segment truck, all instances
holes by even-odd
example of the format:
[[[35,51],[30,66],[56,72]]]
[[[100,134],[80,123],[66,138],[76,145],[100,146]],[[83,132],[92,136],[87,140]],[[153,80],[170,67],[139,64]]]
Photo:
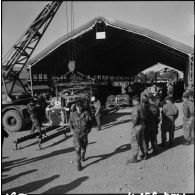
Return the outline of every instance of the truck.
[[[16,42],[9,51],[2,59],[2,114],[1,112],[2,120],[2,125],[6,131],[11,132],[17,132],[23,129],[30,121],[30,117],[27,109],[27,105],[29,101],[33,99],[32,88],[28,85],[27,80],[22,80],[21,76],[25,69],[28,61],[39,42],[56,13],[60,6],[63,1],[53,1],[50,3],[48,3],[36,18],[30,25],[27,29]]]

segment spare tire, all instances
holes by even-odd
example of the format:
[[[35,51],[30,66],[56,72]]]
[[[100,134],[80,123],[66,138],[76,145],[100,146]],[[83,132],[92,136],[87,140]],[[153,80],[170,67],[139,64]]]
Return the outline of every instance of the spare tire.
[[[16,132],[20,131],[23,127],[23,122],[22,118],[18,112],[19,111],[13,110],[8,110],[3,116],[2,120],[4,128],[8,131],[11,132]]]

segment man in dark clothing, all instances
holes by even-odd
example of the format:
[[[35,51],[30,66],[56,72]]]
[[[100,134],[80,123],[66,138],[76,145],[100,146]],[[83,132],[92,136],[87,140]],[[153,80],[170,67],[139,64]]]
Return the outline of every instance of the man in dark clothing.
[[[40,107],[40,109],[41,115],[40,113],[41,119],[39,120],[43,120],[40,122],[43,123],[46,118],[46,116],[45,111],[48,104],[47,103],[43,95],[39,95],[41,96],[38,96],[37,102]]]
[[[43,119],[42,115],[41,108],[38,104],[35,103],[35,101],[31,101],[28,105],[28,110],[30,114],[30,116],[32,123],[32,127],[31,134],[32,132],[33,134],[36,129],[39,134],[38,138],[39,142],[39,149],[41,149],[42,132],[41,130]]]
[[[168,83],[167,86],[167,96],[169,96],[173,97],[174,89],[172,84],[170,83]]]
[[[98,131],[101,130],[101,121],[100,120],[101,114],[100,110],[101,112],[101,102],[94,96],[92,96],[91,99],[92,106],[94,107],[94,111],[95,111],[94,115],[97,125],[97,129]]]
[[[132,112],[131,130],[131,145],[132,155],[131,159],[128,160],[129,163],[134,163],[138,161],[137,158],[139,150],[139,147],[142,153],[141,157],[145,159],[147,159],[148,156],[146,144],[145,145],[144,132],[145,126],[144,121],[143,110],[139,100],[139,98],[138,96],[134,96],[132,99],[132,101],[134,106]]]
[[[81,160],[83,161],[85,160],[85,156],[86,150],[88,143],[88,134],[91,130],[92,124],[92,120],[88,112],[83,110],[83,104],[81,101],[77,101],[79,102],[76,102],[76,111],[72,112],[70,116],[69,123],[70,128],[73,133],[73,142],[75,149],[76,152],[77,168],[79,172],[82,168],[81,164]]]
[[[158,106],[157,106],[154,101],[154,97],[153,96],[149,96],[149,101],[145,106],[145,130],[144,134],[145,136],[145,140],[147,148],[149,147],[149,142],[150,140],[153,151],[153,154],[156,154],[157,150],[157,140],[158,128],[158,124],[160,121],[160,117],[159,119],[160,113]]]
[[[175,121],[178,116],[179,112],[177,107],[176,106],[173,102],[173,98],[171,96],[167,96],[165,99],[166,103],[163,105],[162,110],[162,119],[161,130],[162,146],[164,147],[166,143],[166,133],[169,132],[169,145],[170,147],[173,143],[174,137],[175,125]]]
[[[189,97],[194,95],[192,91],[188,91],[183,94],[183,125],[184,134],[185,142],[184,144],[186,145],[190,145],[193,141],[194,137],[194,102],[192,98]]]

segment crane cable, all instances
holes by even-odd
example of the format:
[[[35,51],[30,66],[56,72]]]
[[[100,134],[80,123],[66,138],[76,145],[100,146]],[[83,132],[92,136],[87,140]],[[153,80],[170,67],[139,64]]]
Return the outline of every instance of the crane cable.
[[[66,15],[67,29],[67,35],[68,33],[68,29],[69,31],[68,24],[68,9],[67,0],[66,2]],[[67,44],[68,44],[68,61],[70,61],[70,53],[69,44],[69,40]]]
[[[74,12],[73,5],[73,1],[71,1],[71,35],[73,35],[74,31]],[[76,58],[75,43],[75,39],[72,39],[72,60],[75,60],[73,59],[77,60],[75,58]]]

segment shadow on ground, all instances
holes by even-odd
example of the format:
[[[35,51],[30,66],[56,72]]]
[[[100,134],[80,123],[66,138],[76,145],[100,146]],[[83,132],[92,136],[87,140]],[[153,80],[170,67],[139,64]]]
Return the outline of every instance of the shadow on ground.
[[[88,176],[84,176],[84,177],[79,178],[67,184],[63,185],[56,186],[44,192],[43,194],[62,194],[67,193],[67,192],[72,190],[79,186],[80,184],[89,178]]]
[[[10,165],[9,170],[13,168],[21,166],[27,164],[42,160],[48,158],[62,154],[63,155],[67,153],[73,152],[74,151],[74,147],[70,147],[68,148],[63,149],[59,150],[58,150],[51,152],[51,153],[36,157],[28,159],[24,158],[25,159],[27,159],[22,161],[21,160],[20,164],[15,164],[17,165],[11,166]],[[97,142],[91,142],[88,144],[93,144]],[[6,171],[8,170],[3,170]]]
[[[63,142],[72,137],[72,135],[68,135],[70,136],[67,136],[61,140],[58,141],[53,143],[54,144],[49,145],[49,146],[41,148],[44,149],[49,148],[57,145]],[[44,143],[43,142],[43,144],[44,144]]]
[[[108,128],[110,128],[114,126],[120,125],[121,124],[130,123],[131,121],[131,119],[126,119],[128,120],[123,120],[113,123],[105,125],[102,127],[102,130],[104,130]]]
[[[2,172],[8,171],[12,168],[9,167],[14,166],[18,166],[16,165],[22,162],[26,159],[28,158],[21,158],[19,159],[13,160],[2,162]]]
[[[24,175],[32,173],[38,170],[36,169],[34,169],[32,170],[20,173],[16,175],[9,177],[4,178],[6,179],[2,179],[2,184],[4,184],[12,181]]]
[[[116,154],[121,153],[127,151],[131,149],[131,145],[129,144],[124,144],[126,145],[122,145],[114,150],[114,152],[106,154],[94,156],[89,156],[91,157],[86,158],[86,160],[93,158],[100,158],[90,163],[83,167],[84,168],[85,168],[93,164],[98,163],[98,162],[106,159]]]
[[[16,194],[21,193],[30,193],[36,190],[37,190],[48,183],[58,178],[59,176],[60,175],[56,175],[52,176],[48,178],[40,180],[35,181],[25,184],[21,186],[15,187],[4,191],[1,193],[6,194],[6,193],[11,194],[12,192],[16,192]]]
[[[176,137],[174,140],[172,145],[170,146],[168,146],[168,141],[165,147],[162,147],[162,144],[158,144],[158,149],[159,147],[158,151],[158,155],[166,151],[178,146],[183,144],[185,140],[184,141],[184,136],[182,135],[183,136]]]
[[[117,122],[117,119],[123,116],[128,115],[129,115],[130,118],[131,112],[127,112],[121,113],[116,112],[114,113],[109,113],[109,114],[102,117],[101,118],[102,125],[104,125],[115,122],[116,120]]]

